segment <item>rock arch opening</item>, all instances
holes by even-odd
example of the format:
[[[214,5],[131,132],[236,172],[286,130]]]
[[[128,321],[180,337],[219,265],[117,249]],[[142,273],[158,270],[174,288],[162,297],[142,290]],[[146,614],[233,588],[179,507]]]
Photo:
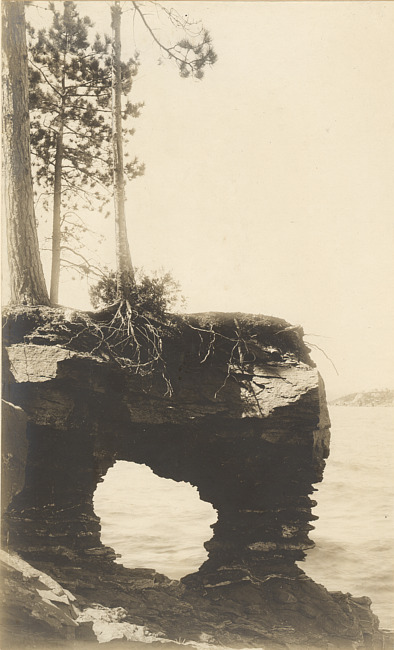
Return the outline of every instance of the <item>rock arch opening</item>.
[[[118,556],[117,561],[129,568],[149,567],[173,579],[178,579],[199,569],[208,556],[203,544],[212,537],[211,527],[217,520],[217,514],[211,504],[200,499],[197,489],[190,484],[159,477],[148,466],[126,461],[117,461],[98,485],[94,495],[94,509],[101,522],[101,539],[102,543],[113,548]]]

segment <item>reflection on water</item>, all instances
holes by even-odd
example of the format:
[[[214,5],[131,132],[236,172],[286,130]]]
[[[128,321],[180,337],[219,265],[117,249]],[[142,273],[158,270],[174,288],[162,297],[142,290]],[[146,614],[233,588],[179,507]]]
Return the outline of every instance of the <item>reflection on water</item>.
[[[129,568],[142,567],[153,568],[171,578],[179,578],[198,569],[208,556],[202,544],[212,537],[211,525],[217,521],[216,512],[209,503],[201,501],[196,488],[187,483],[157,477],[147,466],[119,460],[108,472],[103,483],[99,484],[94,497],[95,512],[100,517],[102,527],[101,538],[103,543],[114,548],[115,552],[122,554],[118,561]]]

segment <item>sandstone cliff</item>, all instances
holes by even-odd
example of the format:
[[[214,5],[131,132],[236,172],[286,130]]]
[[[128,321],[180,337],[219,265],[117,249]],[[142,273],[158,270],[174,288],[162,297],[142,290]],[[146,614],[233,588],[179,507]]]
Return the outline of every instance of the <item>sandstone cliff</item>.
[[[279,319],[239,314],[202,314],[174,320],[171,326],[154,325],[154,343],[159,362],[154,366],[139,353],[137,365],[122,363],[107,344],[108,331],[80,314],[66,315],[59,310],[17,309],[7,315],[5,330],[5,381],[4,396],[14,414],[5,430],[6,441],[26,435],[28,453],[12,460],[18,467],[6,485],[7,499],[3,530],[5,548],[18,554],[36,568],[46,572],[73,594],[87,621],[94,602],[105,611],[123,607],[123,623],[143,627],[150,642],[179,639],[195,644],[266,648],[383,648],[383,640],[368,600],[352,598],[349,594],[329,593],[306,576],[296,564],[314,544],[310,538],[314,484],[321,481],[329,446],[329,421],[322,381],[302,341],[302,331]],[[201,497],[219,511],[212,538],[204,544],[210,555],[199,571],[174,582],[150,569],[131,570],[114,563],[114,551],[100,543],[100,522],[93,509],[93,491],[117,459],[147,464],[157,475],[197,486]]]

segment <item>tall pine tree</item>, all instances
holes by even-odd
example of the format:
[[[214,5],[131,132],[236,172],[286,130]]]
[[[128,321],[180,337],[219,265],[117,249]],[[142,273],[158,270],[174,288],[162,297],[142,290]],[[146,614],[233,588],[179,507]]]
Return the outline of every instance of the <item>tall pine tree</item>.
[[[204,68],[215,63],[217,59],[209,33],[197,23],[192,22],[186,17],[181,16],[177,11],[166,7],[157,2],[139,2],[132,0],[131,5],[134,11],[134,17],[139,17],[155,43],[168,59],[176,64],[182,77],[186,78],[190,76],[200,80],[204,75]],[[122,4],[119,0],[115,0],[111,7],[112,43],[112,105],[113,175],[115,207],[115,234],[116,256],[117,297],[120,302],[128,301],[135,288],[135,280],[127,234],[124,187],[123,142],[121,127],[122,106],[121,101],[121,28]],[[182,34],[181,38],[171,45],[166,45],[157,34],[156,28],[150,22],[151,14],[158,16],[163,12],[171,28],[175,27],[177,32]],[[150,11],[151,4],[156,8],[155,12]]]
[[[111,76],[111,39],[106,36],[89,39],[93,24],[89,17],[80,17],[75,3],[67,0],[60,11],[53,2],[48,6],[52,14],[52,26],[48,29],[40,29],[37,33],[30,27],[30,107],[32,116],[31,141],[35,179],[46,198],[41,205],[52,207],[52,264],[50,298],[53,305],[58,302],[61,261],[89,271],[86,256],[78,251],[80,237],[86,226],[80,216],[81,207],[101,211],[110,198],[112,181]],[[133,76],[137,73],[138,63],[135,59],[121,65],[120,76],[120,93],[127,94],[130,90]],[[129,179],[143,173],[143,166],[135,159],[124,167]],[[121,114],[121,123],[129,116],[137,117],[141,106],[127,102]],[[126,132],[132,134],[132,128]]]
[[[116,0],[111,8],[112,42],[112,134],[114,205],[115,211],[115,239],[117,272],[116,270],[117,284],[117,298],[122,299],[127,297],[135,283],[135,276],[131,258],[127,232],[125,209],[125,182],[122,125],[122,105],[121,98],[122,94],[121,55],[121,18],[122,12],[119,0]]]
[[[32,305],[44,305],[49,303],[39,252],[34,210],[34,202],[31,170],[29,132],[28,81],[25,12],[23,2],[10,0],[2,4],[2,128],[3,162],[2,186],[3,203],[6,220],[8,252],[12,303]]]

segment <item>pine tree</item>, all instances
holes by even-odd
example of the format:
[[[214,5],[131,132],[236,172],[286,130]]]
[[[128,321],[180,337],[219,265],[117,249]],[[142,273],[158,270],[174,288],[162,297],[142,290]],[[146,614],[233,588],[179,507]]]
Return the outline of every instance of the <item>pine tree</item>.
[[[116,0],[111,9],[111,20],[113,36],[112,65],[112,135],[113,157],[113,178],[115,213],[115,238],[117,273],[117,293],[119,299],[125,298],[135,284],[135,276],[130,253],[127,231],[125,212],[125,190],[122,121],[122,107],[121,100],[122,90],[121,67],[121,13],[120,0]]]
[[[29,135],[28,88],[26,33],[24,2],[8,0],[2,3],[2,129],[3,159],[3,204],[6,218],[8,250],[11,290],[11,302],[17,304],[44,305],[49,303],[39,251],[34,210],[34,202],[31,169]]]
[[[101,211],[111,196],[112,172],[111,123],[111,39],[107,36],[89,39],[93,24],[89,17],[80,17],[75,3],[67,0],[60,12],[52,2],[48,7],[52,13],[52,26],[48,29],[40,29],[37,34],[30,27],[30,107],[32,115],[31,141],[34,158],[33,169],[37,183],[45,196],[42,206],[52,208],[52,265],[50,298],[53,305],[58,302],[60,271],[62,259],[66,265],[73,265],[83,271],[89,272],[88,259],[79,251],[81,236],[87,227],[79,214],[81,208]],[[127,94],[138,68],[138,60],[131,60],[121,66],[121,93]],[[124,166],[127,177],[132,178],[144,172],[136,159]],[[133,105],[128,101],[121,115],[122,122],[129,116],[137,117],[142,104]],[[132,128],[126,132],[132,134]]]
[[[112,124],[113,154],[113,173],[115,208],[115,217],[117,297],[120,302],[126,300],[132,295],[135,288],[135,277],[132,263],[127,235],[125,208],[123,158],[123,142],[121,130],[121,35],[121,23],[122,9],[120,0],[116,0],[111,7],[111,20],[113,37],[112,56],[112,109],[113,113]],[[170,60],[176,64],[182,77],[187,77],[191,76],[202,80],[205,66],[216,63],[217,56],[213,48],[209,33],[197,23],[193,23],[183,17],[175,9],[169,9],[157,2],[148,3],[155,6],[157,15],[161,10],[165,14],[170,24],[182,33],[182,38],[169,47],[158,37],[155,29],[149,22],[150,11],[144,11],[145,2],[139,2],[131,1],[135,16],[139,16],[155,43],[166,56]]]

